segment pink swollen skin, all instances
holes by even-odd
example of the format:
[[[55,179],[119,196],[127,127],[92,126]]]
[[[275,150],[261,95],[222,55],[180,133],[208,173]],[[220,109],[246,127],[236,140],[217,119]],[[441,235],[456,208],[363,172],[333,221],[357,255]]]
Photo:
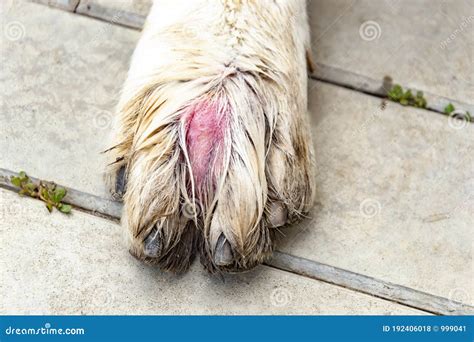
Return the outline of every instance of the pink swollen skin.
[[[188,152],[195,183],[198,189],[198,193],[202,191],[204,182],[208,179],[213,188],[215,185],[215,178],[216,174],[211,174],[211,170],[218,173],[222,166],[222,162],[225,132],[227,126],[227,122],[229,107],[225,100],[219,98],[215,99],[203,100],[193,105],[186,116],[187,126],[186,140]]]

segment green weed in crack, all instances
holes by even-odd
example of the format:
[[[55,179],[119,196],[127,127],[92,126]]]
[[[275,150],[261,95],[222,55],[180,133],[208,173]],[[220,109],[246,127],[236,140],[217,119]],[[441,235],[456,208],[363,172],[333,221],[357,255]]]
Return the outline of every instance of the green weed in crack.
[[[397,102],[404,106],[412,106],[418,108],[426,108],[427,102],[422,91],[417,91],[416,95],[412,94],[411,90],[404,90],[399,84],[394,84],[387,94],[388,98],[392,101]]]
[[[23,170],[16,176],[12,176],[10,180],[12,184],[20,189],[19,194],[23,196],[27,196],[41,200],[45,203],[48,210],[51,214],[54,208],[65,214],[69,214],[72,209],[71,205],[62,202],[67,193],[66,189],[57,185],[53,182],[39,181],[39,183],[34,183]]]

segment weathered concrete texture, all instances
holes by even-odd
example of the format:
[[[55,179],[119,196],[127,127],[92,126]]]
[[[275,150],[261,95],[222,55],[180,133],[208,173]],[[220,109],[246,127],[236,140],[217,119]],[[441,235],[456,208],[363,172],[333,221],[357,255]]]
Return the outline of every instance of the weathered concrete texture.
[[[0,91],[2,98],[0,117],[0,166],[15,171],[23,170],[39,178],[51,180],[82,191],[104,196],[107,194],[102,177],[105,162],[100,154],[107,146],[107,138],[119,91],[125,78],[129,59],[139,34],[135,31],[33,3],[13,2],[10,7],[3,8],[1,15],[5,34],[0,35],[0,45],[2,49],[0,56]]]
[[[296,227],[283,230],[286,237],[279,248],[284,252],[331,265],[469,304],[474,302],[473,268],[474,224],[474,180],[471,173],[474,168],[474,125],[455,121],[449,121],[447,117],[387,102],[385,110],[381,110],[381,100],[345,89],[312,81],[310,95],[318,185],[317,204],[310,218]]]
[[[152,0],[114,0],[113,2],[109,0],[81,0],[77,10],[78,13],[82,13],[88,15],[135,28],[141,29],[144,24],[147,15],[152,3]]]
[[[443,110],[449,99],[470,105],[463,108],[458,104],[458,109],[472,110],[474,87],[474,73],[472,55],[474,47],[474,2],[465,0],[447,2],[443,0],[424,0],[416,1],[408,0],[386,1],[358,0],[313,0],[308,2],[312,35],[312,44],[314,59],[319,66],[315,74],[324,79],[338,76],[331,81],[340,82],[339,74],[334,74],[333,70],[347,71],[347,76],[341,80],[351,86],[360,86],[365,90],[375,91],[382,86],[382,79],[388,75],[397,83],[433,94],[429,100],[434,110]],[[78,12],[140,29],[151,5],[151,0],[81,0],[77,10]],[[369,84],[352,84],[354,72],[370,80]],[[378,79],[379,85],[373,86]]]
[[[30,0],[33,2],[39,3],[47,5],[69,11],[74,11],[79,3],[79,0]]]
[[[263,266],[249,273],[227,276],[225,280],[208,275],[197,262],[184,277],[164,274],[151,267],[143,265],[128,254],[122,242],[119,226],[108,221],[76,211],[70,217],[59,213],[49,214],[41,202],[27,198],[21,198],[15,193],[0,189],[0,239],[0,293],[8,294],[0,297],[0,314],[291,314],[421,314],[419,311],[345,289]]]
[[[309,2],[312,33],[312,48],[316,62],[352,72],[358,73],[380,81],[387,75],[391,76],[396,83],[423,90],[474,105],[474,65],[472,54],[474,47],[474,2],[462,0],[457,1],[427,0],[414,1],[410,0],[384,1],[362,0],[314,0]]]

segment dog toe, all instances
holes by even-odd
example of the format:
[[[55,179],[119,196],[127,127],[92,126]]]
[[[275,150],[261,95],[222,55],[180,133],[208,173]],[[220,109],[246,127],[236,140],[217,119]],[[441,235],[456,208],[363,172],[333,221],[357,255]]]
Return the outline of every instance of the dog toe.
[[[275,228],[283,226],[287,223],[288,219],[288,211],[285,204],[283,202],[277,201],[275,202],[271,202],[268,206],[268,224],[270,228]]]

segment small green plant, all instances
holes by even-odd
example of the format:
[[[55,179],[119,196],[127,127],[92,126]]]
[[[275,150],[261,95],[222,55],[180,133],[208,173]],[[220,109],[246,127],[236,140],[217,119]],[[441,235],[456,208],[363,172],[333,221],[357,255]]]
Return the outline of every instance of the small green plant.
[[[455,113],[456,109],[454,105],[451,103],[449,103],[444,109],[444,113],[449,116],[453,115],[469,122],[473,122],[474,118],[471,115],[469,111],[463,112],[465,113],[461,112]]]
[[[444,113],[448,115],[449,115],[456,110],[455,109],[455,108],[453,104],[451,103],[449,103],[444,109]]]
[[[22,171],[16,176],[12,176],[10,181],[15,186],[20,188],[19,194],[21,195],[39,199],[44,201],[49,212],[52,212],[54,208],[65,214],[69,214],[72,209],[71,205],[62,203],[63,198],[66,196],[67,192],[65,188],[58,186],[54,183],[50,182],[40,181],[38,185],[32,181],[24,171]]]
[[[427,102],[422,91],[418,91],[414,97],[410,89],[404,91],[400,85],[397,84],[392,86],[392,88],[388,91],[387,95],[390,100],[397,102],[404,106],[411,106],[419,108],[426,108]]]

